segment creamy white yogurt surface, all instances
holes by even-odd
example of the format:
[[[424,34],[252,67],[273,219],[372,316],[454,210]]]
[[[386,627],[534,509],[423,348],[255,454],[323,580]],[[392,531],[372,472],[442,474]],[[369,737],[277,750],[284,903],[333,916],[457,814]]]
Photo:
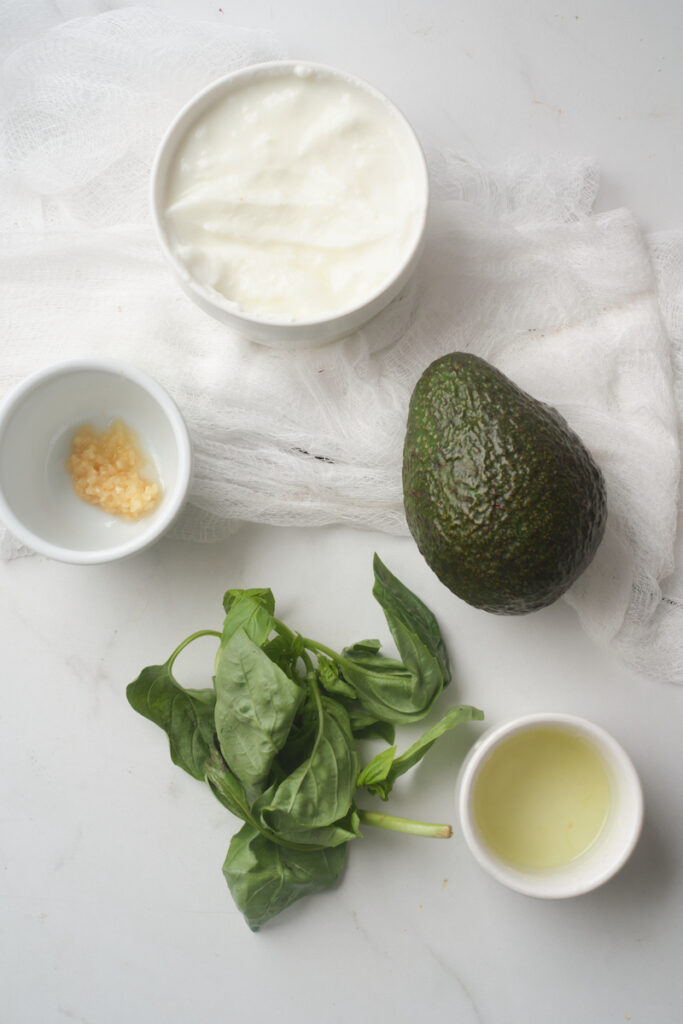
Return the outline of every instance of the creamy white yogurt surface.
[[[232,90],[199,115],[179,144],[169,174],[164,216],[170,247],[193,279],[249,315],[290,322],[320,319],[363,303],[388,283],[406,262],[421,232],[426,198],[424,162],[411,130],[390,104],[356,83],[321,69],[294,65],[237,81]]]

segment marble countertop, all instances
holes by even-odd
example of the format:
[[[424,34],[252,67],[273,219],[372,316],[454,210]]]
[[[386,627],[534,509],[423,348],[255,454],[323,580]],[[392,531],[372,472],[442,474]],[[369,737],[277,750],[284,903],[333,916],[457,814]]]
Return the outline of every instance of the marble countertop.
[[[639,676],[593,645],[563,601],[523,619],[490,616],[464,605],[440,585],[409,539],[333,527],[314,530],[246,526],[228,540],[207,547],[167,539],[127,562],[93,567],[68,566],[33,556],[0,564],[3,697],[0,712],[0,1018],[11,1024],[193,1024],[202,1020],[407,1022],[421,1016],[470,1024],[679,1024],[683,1017],[683,981],[678,959],[683,912],[683,762],[680,737],[683,691]],[[248,930],[227,891],[220,869],[236,823],[203,787],[171,764],[164,735],[129,709],[123,691],[143,665],[161,662],[190,631],[220,625],[222,594],[231,587],[271,586],[286,621],[334,646],[360,636],[389,637],[381,611],[371,597],[373,551],[436,611],[455,667],[452,700],[482,706],[489,725],[531,710],[559,710],[589,717],[612,732],[629,752],[641,776],[647,806],[643,835],[633,857],[617,877],[596,892],[568,901],[534,901],[502,888],[473,861],[458,831],[454,800],[458,764],[481,727],[473,725],[447,736],[393,791],[392,813],[455,824],[451,841],[417,839],[375,831],[353,845],[344,879],[333,890],[301,902],[255,935]],[[156,2],[155,6],[273,30],[293,55],[341,66],[374,82],[402,107],[428,145],[451,148],[487,165],[529,151],[595,157],[603,172],[599,209],[627,205],[648,231],[683,227],[683,65],[680,60],[683,10],[674,0],[530,3],[373,0],[214,3]],[[212,642],[206,639],[184,654],[176,667],[187,685],[197,685]],[[401,729],[401,745],[419,730]]]

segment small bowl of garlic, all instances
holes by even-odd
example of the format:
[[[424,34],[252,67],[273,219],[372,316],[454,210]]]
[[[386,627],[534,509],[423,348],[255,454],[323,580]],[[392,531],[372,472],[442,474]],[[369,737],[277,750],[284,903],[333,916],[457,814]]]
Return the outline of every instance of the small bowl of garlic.
[[[172,524],[186,500],[191,477],[192,453],[188,429],[174,401],[156,381],[132,365],[106,359],[79,359],[48,366],[22,381],[0,405],[0,518],[19,542],[43,556],[70,563],[93,564],[124,558],[153,544]]]

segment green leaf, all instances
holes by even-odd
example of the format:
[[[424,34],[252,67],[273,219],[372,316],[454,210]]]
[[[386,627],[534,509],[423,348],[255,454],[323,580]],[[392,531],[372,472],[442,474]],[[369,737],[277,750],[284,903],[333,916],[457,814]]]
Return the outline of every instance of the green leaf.
[[[377,640],[365,640],[344,649],[340,656],[326,650],[335,661],[344,679],[353,686],[363,707],[379,720],[396,724],[414,722],[426,716],[445,685],[451,680],[447,654],[436,619],[426,606],[394,576],[375,554],[373,566],[375,577],[373,593],[382,607],[402,660],[384,657],[380,654]]]
[[[341,678],[338,666],[330,659],[318,654],[318,677],[321,685],[328,693],[351,700],[355,700],[356,696],[356,690],[347,682]]]
[[[310,755],[318,729],[319,718],[317,704],[308,694],[297,711],[295,718],[286,743],[275,759],[274,765],[278,771],[278,778],[273,771],[269,778],[269,783],[276,781],[279,782],[292,773]]]
[[[351,649],[344,649],[336,660],[344,679],[354,687],[359,701],[374,719],[395,724],[408,723],[418,720],[427,714],[430,706],[424,707],[422,695],[419,691],[419,681],[398,662],[379,655],[366,654],[359,657],[351,656]]]
[[[331,849],[304,851],[292,851],[272,843],[250,825],[246,823],[231,840],[223,868],[223,872],[235,903],[244,916],[250,928],[256,930],[302,897],[319,892],[333,885],[342,872],[346,857],[346,846],[338,846]]]
[[[353,815],[353,799],[359,767],[348,716],[343,706],[332,699],[318,694],[315,686],[315,701],[318,712],[318,724],[310,755],[270,793],[255,802],[252,809],[266,827],[285,839],[297,842],[332,845],[344,842],[358,834],[358,824]]]
[[[451,681],[447,653],[436,619],[426,606],[391,573],[376,555],[373,562],[375,579],[373,593],[382,607],[402,660],[384,657],[379,651],[379,643],[376,639],[364,640],[342,650],[341,655],[316,641],[305,641],[311,649],[330,658],[335,664],[343,681],[353,689],[359,702],[377,720],[396,724],[414,722],[426,716],[445,685]]]
[[[284,634],[279,633],[264,644],[262,648],[269,658],[278,665],[291,678],[297,678],[297,664],[302,655],[304,649],[302,639],[298,634],[288,633]],[[276,622],[276,629],[279,627]]]
[[[336,846],[358,837],[360,818],[354,806],[346,818],[325,829],[305,829],[293,830],[292,835],[286,838],[277,834],[256,816],[257,804],[250,806],[248,796],[244,787],[229,769],[217,748],[207,767],[207,781],[212,792],[222,805],[233,814],[249,824],[271,842],[289,849],[309,852],[313,849],[320,849]],[[267,799],[276,789],[277,781],[262,795]]]
[[[426,647],[439,665],[445,686],[450,680],[450,671],[448,655],[436,618],[425,604],[390,572],[375,552],[373,560],[374,579],[373,594],[382,607],[404,663],[409,666],[415,638],[419,640],[421,646]],[[419,665],[420,651],[415,657]]]
[[[382,781],[386,779],[394,759],[397,747],[394,745],[378,753],[362,770],[357,779],[357,787],[368,786]]]
[[[129,684],[126,691],[128,701],[133,709],[163,729],[168,734],[171,760],[195,778],[203,780],[215,735],[214,712],[216,698],[213,690],[186,690],[177,683],[171,671],[175,653],[165,664],[145,667],[136,680]]]
[[[274,614],[275,604],[274,597],[270,588],[251,588],[247,589],[233,589],[229,590],[224,594],[223,605],[226,614],[229,614],[234,604],[244,598],[255,601],[263,606],[271,615]]]
[[[246,788],[259,789],[266,781],[275,755],[284,746],[297,710],[303,696],[303,690],[277,666],[241,628],[232,634],[220,653],[216,669],[215,683],[216,695],[215,724],[221,751],[227,763]]]
[[[417,698],[428,711],[436,698],[451,679],[448,655],[436,618],[423,602],[392,574],[375,553],[373,562],[374,578],[373,594],[382,607],[402,660],[406,667],[419,681]]]
[[[360,837],[360,820],[357,809],[353,805],[346,815],[327,825],[306,825],[292,821],[284,829],[276,829],[269,824],[267,817],[261,815],[252,822],[265,836],[274,842],[290,848],[307,849],[333,848],[347,843]],[[251,810],[255,813],[260,809],[256,801]]]
[[[358,739],[381,739],[389,745],[393,744],[395,736],[395,726],[391,723],[382,721],[359,705],[347,708],[349,715],[353,736]]]
[[[405,665],[399,660],[388,657],[380,653],[379,644],[371,646],[371,641],[362,641],[353,644],[343,649],[344,657],[351,659],[356,665],[388,674],[392,673],[405,675],[407,671]]]
[[[393,759],[383,779],[370,779],[364,783],[373,795],[380,796],[383,800],[387,799],[395,781],[402,775],[420,761],[438,739],[445,733],[463,722],[475,720],[482,720],[484,716],[483,712],[471,706],[457,706],[449,710],[442,719],[429,729],[401,755]]]
[[[248,590],[231,590],[226,592],[223,601],[226,615],[223,626],[223,638],[221,647],[225,645],[237,630],[242,629],[252,641],[260,647],[266,642],[274,627],[274,610],[275,604],[272,592],[268,589],[259,588]]]
[[[217,749],[213,747],[207,764],[206,777],[207,781],[212,791],[216,797],[231,813],[245,821],[249,821],[251,817],[248,797],[243,785],[230,770],[221,754]]]
[[[355,643],[346,649],[349,655],[355,657],[360,658],[364,655],[372,655],[380,653],[381,644],[378,639],[366,639]]]
[[[396,724],[414,722],[426,716],[445,685],[451,680],[447,654],[436,619],[427,607],[391,573],[375,554],[373,565],[375,578],[373,593],[382,607],[402,660],[386,657],[381,654],[379,642],[374,639],[364,640],[343,649],[340,656],[324,649],[333,658],[344,680],[354,688],[361,705],[378,720]]]

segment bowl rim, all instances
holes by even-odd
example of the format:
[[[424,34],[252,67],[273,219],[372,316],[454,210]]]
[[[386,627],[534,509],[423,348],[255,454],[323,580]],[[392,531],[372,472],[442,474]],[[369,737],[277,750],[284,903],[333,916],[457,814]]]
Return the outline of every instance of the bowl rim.
[[[176,481],[167,498],[163,513],[150,522],[148,529],[143,530],[130,540],[113,546],[84,550],[57,544],[46,540],[29,528],[17,517],[6,498],[0,482],[0,518],[17,540],[38,554],[60,561],[75,564],[99,564],[124,558],[139,551],[153,543],[171,524],[180,511],[186,499],[191,479],[193,455],[189,431],[177,404],[165,389],[151,376],[130,363],[106,357],[76,357],[48,365],[28,375],[9,392],[0,404],[0,443],[1,447],[10,420],[27,396],[41,387],[47,381],[76,372],[94,371],[123,377],[142,388],[162,410],[172,429],[178,456]]]
[[[423,246],[428,217],[430,190],[428,166],[421,142],[405,114],[387,95],[363,78],[328,64],[305,60],[281,59],[254,63],[228,73],[210,83],[189,99],[171,121],[158,146],[152,164],[150,183],[151,214],[156,237],[165,258],[188,290],[202,303],[206,303],[224,315],[234,317],[235,322],[260,328],[309,330],[333,326],[372,308],[385,293],[389,293],[417,258]],[[406,137],[413,141],[417,160],[421,201],[420,217],[412,244],[401,262],[384,282],[362,301],[325,316],[305,319],[277,316],[258,315],[241,309],[237,304],[197,281],[171,248],[164,224],[163,201],[172,155],[196,117],[208,107],[212,96],[215,100],[245,79],[276,74],[299,68],[326,75],[347,82],[377,99],[405,129]],[[164,161],[167,166],[162,174]],[[195,114],[196,107],[202,108]]]
[[[641,834],[644,815],[644,802],[641,781],[631,759],[619,742],[604,728],[586,718],[570,713],[545,711],[522,715],[493,726],[480,736],[468,753],[461,767],[456,788],[456,801],[462,833],[471,852],[480,865],[499,882],[518,893],[536,898],[561,899],[582,895],[599,887],[615,875],[629,859]],[[494,749],[511,736],[543,725],[572,729],[591,741],[615,771],[619,790],[625,792],[629,808],[630,828],[622,847],[603,868],[581,878],[544,872],[525,871],[506,864],[492,853],[480,838],[473,820],[472,801],[474,786],[480,768]]]

